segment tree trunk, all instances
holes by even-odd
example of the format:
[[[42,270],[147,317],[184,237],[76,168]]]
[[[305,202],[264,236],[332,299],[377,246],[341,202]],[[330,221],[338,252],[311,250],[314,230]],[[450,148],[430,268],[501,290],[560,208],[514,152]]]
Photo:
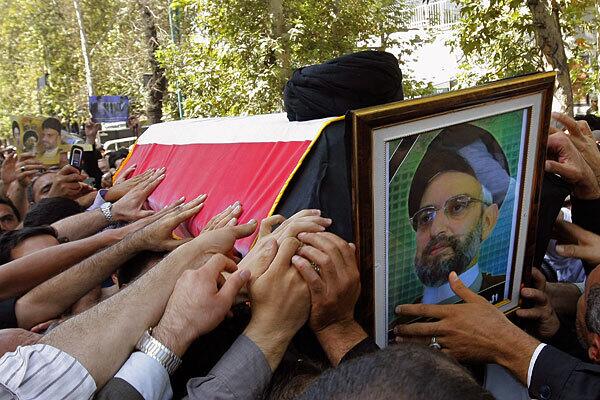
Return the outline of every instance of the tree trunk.
[[[557,71],[559,87],[557,91],[557,95],[562,104],[564,112],[570,115],[573,115],[573,93],[569,67],[567,58],[559,20],[559,6],[554,0],[550,0],[552,4],[547,3],[548,0],[528,0],[527,4],[532,14],[537,43],[549,64]]]
[[[280,89],[284,86],[291,74],[290,51],[285,28],[285,20],[283,4],[283,0],[269,0],[269,9],[272,20],[272,37],[281,41],[281,51],[278,55],[278,60],[281,67],[278,76],[278,78]]]
[[[83,19],[80,5],[79,0],[73,0],[76,16],[79,28],[81,45],[82,55],[84,62],[85,73],[87,90],[89,96],[93,96],[93,85],[90,62],[87,47],[87,40],[85,31],[83,23]]]
[[[148,61],[151,68],[151,76],[147,84],[148,92],[148,98],[146,110],[148,121],[152,124],[161,122],[163,114],[162,111],[163,100],[167,87],[167,81],[164,70],[160,65],[156,57],[156,53],[159,48],[159,44],[155,17],[150,8],[147,0],[138,0],[137,3],[141,10],[144,33],[147,43]]]

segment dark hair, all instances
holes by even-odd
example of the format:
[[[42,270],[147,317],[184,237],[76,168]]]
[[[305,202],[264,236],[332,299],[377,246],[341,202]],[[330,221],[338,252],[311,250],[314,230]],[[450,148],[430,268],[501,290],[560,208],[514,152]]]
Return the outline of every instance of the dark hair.
[[[591,332],[598,334],[600,334],[600,284],[596,284],[590,288],[587,296],[586,303],[586,313],[585,320],[587,329]]]
[[[476,383],[475,379],[462,367],[445,354],[421,345],[408,344],[394,346],[351,360],[323,373],[299,398],[303,400],[314,399],[370,399],[389,400],[394,399],[429,400],[463,399],[461,400],[487,399],[492,400],[493,396]]]
[[[32,227],[52,224],[63,219],[83,212],[82,207],[75,201],[70,199],[59,197],[43,198],[31,207],[29,211],[25,216],[23,222],[23,226],[28,227]]]
[[[50,235],[57,238],[57,233],[55,229],[49,226],[40,226],[38,227],[27,227],[17,230],[3,232],[0,236],[0,265],[2,265],[12,261],[11,251],[23,241],[30,237],[41,235]]]
[[[127,149],[119,149],[115,151],[114,151],[109,154],[108,159],[109,167],[112,168],[116,168],[115,164],[117,160],[126,158],[129,152]]]
[[[268,387],[263,398],[266,400],[291,400],[295,399],[306,390],[315,379],[324,371],[328,369],[329,363],[326,364],[314,359],[299,351],[293,342],[292,342],[279,365],[273,374]]]
[[[62,129],[62,124],[57,118],[51,117],[44,120],[42,126],[43,129],[49,128],[54,130],[60,133]]]
[[[10,199],[4,197],[0,197],[0,204],[4,204],[10,207],[15,215],[17,219],[20,223],[21,220],[21,216],[20,213],[14,204]]]
[[[117,273],[118,282],[120,286],[131,283],[138,277],[145,272],[149,263],[158,259],[159,261],[166,256],[169,252],[163,252],[143,251],[131,258],[127,263],[117,270],[116,275]]]

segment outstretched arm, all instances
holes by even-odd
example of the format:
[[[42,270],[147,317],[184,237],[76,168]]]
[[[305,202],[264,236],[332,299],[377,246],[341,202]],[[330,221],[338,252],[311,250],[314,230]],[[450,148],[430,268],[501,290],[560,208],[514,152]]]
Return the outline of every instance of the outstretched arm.
[[[112,219],[116,222],[131,222],[153,214],[155,212],[148,210],[143,210],[142,208],[148,197],[161,182],[164,178],[164,173],[165,169],[161,168],[153,173],[145,180],[140,182],[128,193],[112,205]],[[92,235],[108,226],[110,222],[99,209],[78,214],[61,220],[51,225],[56,229],[59,237],[65,237],[71,240],[75,240]]]
[[[22,295],[43,282],[60,273],[105,247],[112,245],[122,238],[116,232],[106,231],[91,237],[43,249],[0,266],[0,301]]]
[[[171,232],[182,222],[180,218],[188,215],[188,211],[197,213],[202,207],[205,196],[190,202],[184,206],[180,206],[182,200],[154,215],[135,223],[137,230],[114,245],[86,259],[66,271],[43,283],[19,299],[16,304],[16,315],[19,326],[24,328],[29,329],[37,324],[59,316],[88,292],[98,285],[120,266],[137,253],[144,250],[169,251],[184,243],[184,240],[172,240]],[[147,225],[151,225],[148,229],[142,229]]]
[[[224,228],[206,233],[179,247],[148,272],[122,291],[85,312],[65,322],[44,337],[41,342],[50,345],[70,354],[85,366],[100,388],[113,376],[130,354],[135,344],[148,327],[155,326],[162,315],[177,280],[185,270],[201,268],[213,254],[226,254],[232,250],[235,240],[250,235],[256,228],[256,222],[252,222],[244,225]]]

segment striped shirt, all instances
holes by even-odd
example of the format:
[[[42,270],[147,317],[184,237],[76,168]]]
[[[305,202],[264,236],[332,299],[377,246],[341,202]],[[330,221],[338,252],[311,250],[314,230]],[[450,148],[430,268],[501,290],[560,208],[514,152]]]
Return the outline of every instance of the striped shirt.
[[[5,354],[0,360],[0,400],[18,399],[16,400],[43,399],[61,400],[90,399],[96,390],[95,382],[86,369],[74,358],[68,354],[48,345],[42,344],[28,346],[18,347],[15,352]]]

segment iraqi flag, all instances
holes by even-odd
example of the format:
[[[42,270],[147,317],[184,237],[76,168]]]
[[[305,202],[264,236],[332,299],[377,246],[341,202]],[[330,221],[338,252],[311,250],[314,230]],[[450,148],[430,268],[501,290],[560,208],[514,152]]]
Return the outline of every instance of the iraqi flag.
[[[340,118],[329,118],[300,122],[289,122],[285,113],[254,116],[183,120],[152,125],[139,139],[128,157],[121,167],[120,171],[132,164],[138,165],[133,175],[139,175],[150,168],[166,167],[166,177],[149,198],[149,206],[157,211],[185,195],[186,202],[202,194],[208,194],[203,210],[184,227],[192,236],[197,236],[211,218],[236,201],[241,201],[243,212],[238,223],[244,223],[252,219],[259,221],[272,213],[294,174],[325,127]],[[241,240],[236,246],[245,255],[254,241],[255,233],[252,237]]]

